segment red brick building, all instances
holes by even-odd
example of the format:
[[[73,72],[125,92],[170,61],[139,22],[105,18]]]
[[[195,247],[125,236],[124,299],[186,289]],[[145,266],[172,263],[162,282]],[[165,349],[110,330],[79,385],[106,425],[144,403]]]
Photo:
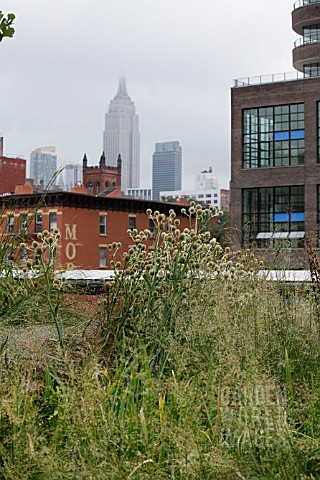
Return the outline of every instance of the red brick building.
[[[17,158],[11,158],[4,156],[0,156],[0,194],[9,193],[14,193],[16,185],[20,184],[24,184],[26,179],[26,160]]]
[[[7,221],[1,223],[0,230],[2,234],[10,233],[16,235],[18,244],[25,238],[28,244],[37,238],[37,234],[45,230],[52,231],[57,228],[62,232],[56,259],[57,265],[66,268],[94,269],[105,268],[110,268],[110,255],[107,245],[113,242],[121,242],[122,246],[119,251],[119,261],[122,254],[133,244],[127,230],[135,228],[139,231],[146,229],[152,230],[153,225],[145,211],[149,208],[153,211],[158,210],[162,213],[168,214],[170,209],[174,209],[181,222],[181,229],[189,226],[189,219],[181,213],[182,206],[161,202],[139,200],[127,197],[121,198],[88,195],[84,193],[60,192],[48,192],[43,200],[40,194],[19,195],[2,197],[2,209],[6,211]],[[152,250],[154,241],[154,234],[151,233],[150,237],[147,241],[147,247]]]
[[[220,189],[220,209],[224,211],[227,210],[229,210],[230,200],[230,191],[226,189]]]
[[[83,161],[83,184],[88,190],[89,195],[106,195],[112,191],[120,187],[121,190],[121,159],[120,154],[117,161],[117,167],[106,166],[106,160],[104,151],[99,162],[98,166],[89,167],[88,164],[86,155],[84,156]]]

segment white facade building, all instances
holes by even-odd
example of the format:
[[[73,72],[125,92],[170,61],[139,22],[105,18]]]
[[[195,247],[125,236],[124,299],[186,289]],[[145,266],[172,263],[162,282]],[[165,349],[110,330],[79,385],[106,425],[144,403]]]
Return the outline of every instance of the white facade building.
[[[172,198],[176,200],[183,196],[189,200],[193,200],[196,202],[203,203],[217,207],[219,210],[220,206],[220,192],[219,187],[218,178],[213,172],[211,166],[208,171],[204,171],[199,174],[195,176],[195,190],[184,190],[162,191],[160,193],[160,200],[165,199]]]
[[[121,188],[124,193],[129,188],[138,188],[140,177],[140,144],[139,117],[135,112],[135,106],[127,92],[126,83],[126,79],[121,79],[119,83],[117,94],[110,102],[108,110],[105,116],[105,126],[103,142],[103,147],[106,158],[106,162],[108,166],[117,166],[118,155],[120,154],[122,159],[122,175]]]
[[[56,148],[53,146],[46,147],[42,147],[38,148],[31,152],[30,159],[30,176],[34,181],[34,185],[40,185],[43,181],[43,185],[45,188],[50,184],[50,188],[54,188],[55,184],[59,182],[54,177],[57,171],[57,161]]]
[[[126,195],[136,198],[144,200],[152,200],[152,189],[150,188],[141,188],[133,189],[135,188],[131,188],[126,190]]]
[[[209,167],[209,169],[207,172],[206,170],[196,175],[195,180],[195,190],[197,191],[206,190],[210,190],[218,188],[218,179],[217,175],[213,173],[212,168],[213,167]]]

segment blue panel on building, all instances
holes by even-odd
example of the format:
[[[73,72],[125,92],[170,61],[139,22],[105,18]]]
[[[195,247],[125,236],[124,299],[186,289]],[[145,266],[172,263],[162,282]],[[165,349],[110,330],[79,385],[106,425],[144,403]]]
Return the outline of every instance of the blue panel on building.
[[[277,223],[285,222],[289,222],[289,213],[275,213],[274,216],[274,222]]]
[[[282,131],[278,132],[274,132],[274,141],[282,141],[289,140],[289,131]]]
[[[290,132],[290,139],[292,140],[303,139],[305,138],[305,134],[303,129],[301,130],[295,130]]]
[[[304,222],[305,218],[305,216],[304,212],[295,212],[290,214],[290,220],[293,222]]]

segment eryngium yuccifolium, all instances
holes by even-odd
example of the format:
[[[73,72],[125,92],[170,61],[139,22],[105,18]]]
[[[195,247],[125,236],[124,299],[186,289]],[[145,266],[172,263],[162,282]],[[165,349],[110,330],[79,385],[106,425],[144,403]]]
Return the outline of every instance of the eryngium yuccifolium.
[[[152,210],[151,209],[147,209],[146,211],[147,215],[150,215],[148,216],[152,215]]]
[[[35,248],[39,247],[38,246],[38,242],[34,241],[32,243],[32,247]]]

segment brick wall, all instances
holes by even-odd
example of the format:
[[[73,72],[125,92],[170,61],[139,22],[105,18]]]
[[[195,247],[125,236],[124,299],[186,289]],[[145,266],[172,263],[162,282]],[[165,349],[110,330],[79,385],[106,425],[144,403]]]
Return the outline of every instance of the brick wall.
[[[14,193],[16,185],[20,184],[24,184],[26,179],[26,160],[20,159],[15,159],[2,156],[0,159],[0,194],[9,193]]]

